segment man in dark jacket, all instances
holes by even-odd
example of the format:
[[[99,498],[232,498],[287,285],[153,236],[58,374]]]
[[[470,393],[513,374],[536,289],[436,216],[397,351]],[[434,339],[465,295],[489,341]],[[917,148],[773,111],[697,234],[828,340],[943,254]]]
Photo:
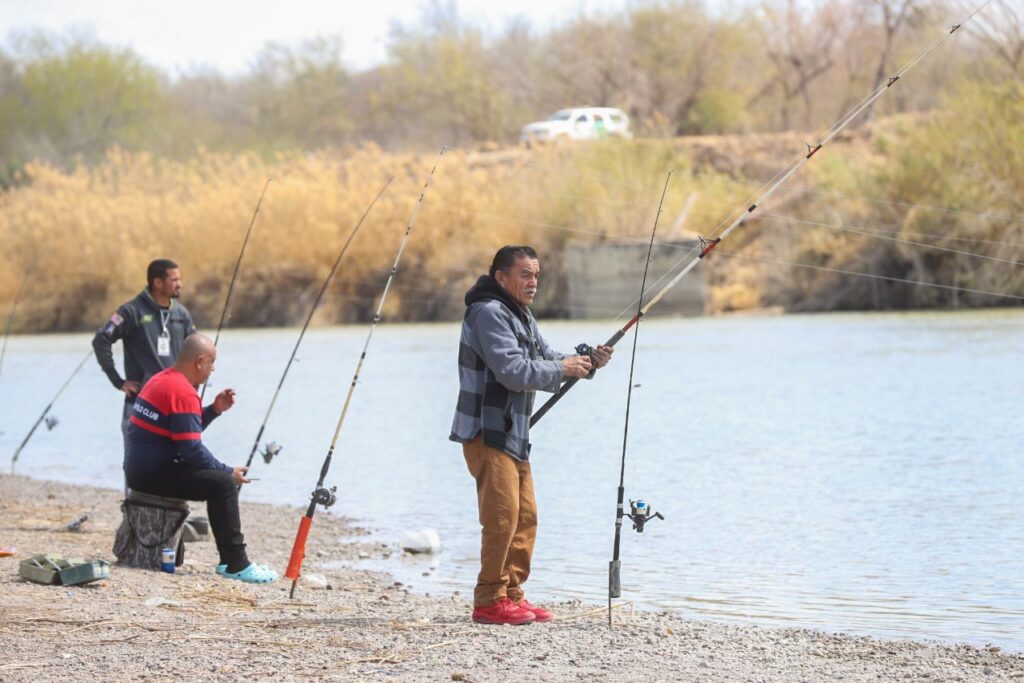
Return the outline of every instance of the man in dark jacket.
[[[185,338],[197,331],[187,309],[177,301],[181,288],[181,277],[178,265],[171,260],[159,259],[150,263],[147,270],[147,288],[132,300],[120,306],[93,338],[93,347],[100,366],[114,387],[126,394],[122,416],[122,434],[126,438],[131,410],[135,398],[149,378],[174,364]],[[119,340],[123,340],[125,377],[119,376],[114,362],[112,344]]]
[[[550,620],[553,614],[526,601],[521,585],[528,579],[537,526],[536,506],[530,464],[529,424],[536,390],[557,391],[563,379],[587,377],[592,369],[590,357],[557,353],[545,342],[529,309],[537,290],[541,267],[535,251],[529,246],[504,246],[496,253],[488,275],[483,275],[464,297],[467,307],[462,328],[459,355],[460,392],[450,439],[461,443],[469,471],[476,481],[481,528],[481,569],[475,590],[473,620],[479,623],[518,624]],[[599,368],[609,362],[613,348],[599,345],[593,355]]]

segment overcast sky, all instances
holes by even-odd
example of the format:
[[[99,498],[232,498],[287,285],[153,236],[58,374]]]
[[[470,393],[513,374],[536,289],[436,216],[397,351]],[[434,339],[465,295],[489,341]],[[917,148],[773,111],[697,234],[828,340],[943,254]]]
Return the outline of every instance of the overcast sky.
[[[417,19],[425,0],[375,0],[356,2],[341,0],[287,0],[270,3],[238,0],[179,0],[156,2],[149,0],[0,0],[0,26],[6,35],[0,36],[6,42],[11,32],[40,28],[59,32],[72,27],[89,30],[100,42],[132,47],[147,60],[173,73],[199,66],[210,66],[229,74],[245,70],[256,52],[269,41],[297,44],[306,38],[324,34],[342,35],[344,43],[343,59],[350,68],[363,69],[385,60],[385,41],[393,19],[409,25]],[[483,20],[493,28],[500,28],[509,17],[520,16],[542,29],[582,13],[599,13],[623,9],[632,0],[459,0],[459,15],[475,22]]]

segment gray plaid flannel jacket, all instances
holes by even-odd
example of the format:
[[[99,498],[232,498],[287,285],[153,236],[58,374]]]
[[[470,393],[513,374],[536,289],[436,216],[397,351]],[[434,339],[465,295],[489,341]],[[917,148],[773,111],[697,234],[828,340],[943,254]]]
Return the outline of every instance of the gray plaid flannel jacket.
[[[485,445],[501,450],[519,460],[527,461],[530,453],[529,424],[536,390],[557,391],[563,378],[564,371],[560,360],[566,356],[553,350],[540,335],[535,320],[527,308],[521,308],[525,321],[511,311],[507,304],[497,299],[487,299],[473,303],[467,307],[462,327],[459,354],[459,368],[460,390],[450,440],[461,443],[469,442],[481,434]]]

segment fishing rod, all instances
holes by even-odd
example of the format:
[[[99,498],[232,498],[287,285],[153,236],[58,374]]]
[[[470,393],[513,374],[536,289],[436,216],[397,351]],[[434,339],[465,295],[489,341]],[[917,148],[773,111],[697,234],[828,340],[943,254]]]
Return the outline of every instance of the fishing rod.
[[[631,511],[627,516],[624,512],[624,479],[631,401],[638,335],[640,326],[638,321],[634,328],[634,336],[631,356],[620,470],[620,477],[618,486],[612,560],[609,563],[608,599],[608,626],[612,627],[612,600],[621,596],[620,563],[620,552],[621,530],[624,517],[629,517],[633,523],[633,529],[639,533],[643,532],[645,524],[655,518],[665,519],[660,513],[653,512],[644,500],[630,500]],[[642,281],[638,311],[642,310],[642,303],[659,220],[668,186],[672,176],[672,170],[667,175],[655,218],[648,249]]]
[[[674,265],[670,271],[686,262],[684,267],[643,305],[631,319],[605,342],[605,346],[613,346],[677,284],[735,230],[745,223],[747,219],[802,167],[827,145],[856,118],[870,107],[896,84],[914,67],[953,35],[994,0],[987,0],[965,19],[929,45],[849,111],[841,117],[813,144],[805,143],[806,151],[799,154],[773,178],[761,188],[759,193],[753,195],[747,208],[740,210],[732,220],[726,219],[706,238],[701,235],[699,249],[694,249],[682,260]],[[578,382],[578,378],[571,378],[531,416],[530,427],[534,425]]]
[[[305,334],[322,299],[333,279],[348,248],[374,206],[394,180],[393,175],[381,188],[359,219],[337,256],[314,301],[276,388],[245,465],[246,468],[250,467],[279,394]],[[266,464],[270,464],[274,457],[282,450],[282,446],[274,442],[268,442],[260,452]]]
[[[305,547],[311,527],[313,516],[319,503],[326,509],[335,504],[337,486],[326,488],[324,484],[344,421],[348,411],[367,351],[375,329],[380,320],[384,305],[390,290],[404,250],[423,203],[426,192],[430,185],[435,172],[447,149],[443,147],[428,175],[422,189],[401,242],[368,332],[366,340],[340,414],[333,437],[323,463],[316,486],[305,514],[301,519],[290,557],[285,576],[292,580],[289,597],[293,598],[301,571],[301,567],[305,554]]]
[[[45,422],[48,430],[52,430],[58,423],[58,419],[55,416],[49,415],[50,410],[73,379],[83,367],[88,359],[93,356],[93,351],[90,349],[59,389],[45,408],[15,452],[12,458],[11,465],[11,474],[14,474],[16,465],[21,453],[41,423]]]
[[[34,268],[34,263],[23,275],[20,281],[7,317],[2,345],[0,348],[0,374],[2,374],[2,370],[8,339],[11,331],[15,313],[26,283]]]
[[[272,180],[268,178],[262,191],[251,219],[238,257],[236,261],[232,278],[230,282],[225,302],[214,339],[214,346],[217,346],[222,329],[229,318],[235,285],[240,272],[240,267],[256,221],[266,190]],[[200,402],[204,397],[208,382],[205,382],[200,393]]]

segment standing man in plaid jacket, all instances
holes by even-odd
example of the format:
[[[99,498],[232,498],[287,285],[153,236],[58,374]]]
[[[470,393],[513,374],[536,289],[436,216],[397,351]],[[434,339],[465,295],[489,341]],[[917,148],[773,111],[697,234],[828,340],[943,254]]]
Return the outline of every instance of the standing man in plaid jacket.
[[[537,528],[537,512],[530,465],[529,422],[537,389],[555,393],[564,379],[587,377],[593,368],[590,357],[557,353],[545,341],[528,306],[534,302],[541,270],[536,252],[529,246],[504,246],[496,253],[488,274],[480,277],[464,298],[467,307],[462,327],[459,355],[460,392],[450,440],[461,443],[469,471],[476,481],[481,528],[481,568],[474,594],[473,620],[478,623],[517,624],[551,620],[553,614],[526,601],[522,585],[528,578]],[[614,349],[601,345],[593,352],[597,368],[607,364]]]

